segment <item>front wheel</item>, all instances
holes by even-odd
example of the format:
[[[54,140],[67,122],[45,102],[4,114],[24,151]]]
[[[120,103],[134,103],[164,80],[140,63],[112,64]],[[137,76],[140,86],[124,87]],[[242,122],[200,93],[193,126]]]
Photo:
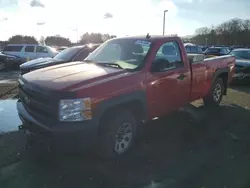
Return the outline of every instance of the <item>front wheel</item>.
[[[204,105],[207,106],[218,106],[220,103],[222,99],[224,92],[225,86],[224,88],[223,80],[221,78],[217,78],[213,84],[207,96],[203,98]]]
[[[5,69],[5,63],[4,62],[0,62],[0,71],[4,71]]]
[[[121,109],[117,109],[116,108],[115,113],[110,113],[105,117],[100,129],[100,140],[99,144],[98,151],[99,156],[106,158],[113,158],[124,154],[130,149],[134,142],[136,134],[137,122],[133,115],[128,111]]]

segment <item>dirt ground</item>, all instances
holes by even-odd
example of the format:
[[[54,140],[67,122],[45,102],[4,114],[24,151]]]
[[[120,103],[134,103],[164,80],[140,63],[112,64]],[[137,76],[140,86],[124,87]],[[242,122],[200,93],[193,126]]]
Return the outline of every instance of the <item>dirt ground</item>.
[[[16,96],[18,92],[17,85],[17,80],[19,75],[19,71],[10,71],[6,72],[0,72],[0,100],[14,97]]]
[[[6,160],[8,164],[0,163],[0,188],[47,188],[72,187],[76,188],[81,187],[95,188],[99,187],[116,188],[121,187],[128,188],[132,187],[177,188],[250,188],[250,87],[243,86],[237,87],[236,86],[229,90],[228,95],[224,98],[223,103],[219,108],[212,110],[206,110],[201,106],[197,107],[196,111],[201,120],[197,122],[189,121],[190,119],[186,113],[181,113],[149,123],[146,127],[146,132],[136,145],[127,155],[116,161],[101,160],[87,154],[75,154],[70,156],[65,154],[49,155],[43,156],[38,160],[35,161],[22,150],[23,137],[20,135],[14,139],[0,137],[0,152],[4,148],[8,150],[8,155],[12,157],[12,164],[9,156],[1,159]],[[15,147],[15,158],[11,153],[13,144]],[[19,144],[18,148],[14,143]]]

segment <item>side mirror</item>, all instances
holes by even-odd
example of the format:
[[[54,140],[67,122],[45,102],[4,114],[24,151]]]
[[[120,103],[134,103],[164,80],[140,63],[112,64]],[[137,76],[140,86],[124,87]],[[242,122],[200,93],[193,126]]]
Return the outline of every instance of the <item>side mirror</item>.
[[[151,71],[154,72],[160,72],[164,71],[168,68],[171,68],[172,65],[171,64],[168,60],[164,59],[158,59],[154,61],[153,62],[151,67]]]

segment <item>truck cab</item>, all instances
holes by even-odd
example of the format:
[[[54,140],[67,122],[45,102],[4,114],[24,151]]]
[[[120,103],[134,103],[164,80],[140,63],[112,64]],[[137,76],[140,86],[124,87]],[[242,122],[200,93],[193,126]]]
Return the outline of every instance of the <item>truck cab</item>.
[[[203,98],[205,106],[218,106],[226,93],[228,84],[231,80],[234,69],[235,58],[231,56],[223,56],[214,58],[204,59],[204,55],[191,54],[187,55],[184,45],[179,37],[157,36],[139,36],[110,39],[95,50],[82,62],[75,62],[39,69],[21,76],[19,80],[20,98],[17,104],[18,113],[23,123],[21,128],[38,140],[44,139],[44,135],[50,138],[48,144],[56,147],[69,145],[71,149],[74,146],[94,146],[97,153],[103,157],[115,157],[127,152],[134,142],[141,123],[148,121],[155,117],[160,117],[178,109],[195,100]],[[78,144],[69,144],[73,142]]]

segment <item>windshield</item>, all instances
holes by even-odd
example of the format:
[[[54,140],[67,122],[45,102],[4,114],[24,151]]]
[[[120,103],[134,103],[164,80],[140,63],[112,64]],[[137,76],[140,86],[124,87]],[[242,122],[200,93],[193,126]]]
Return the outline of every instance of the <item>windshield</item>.
[[[70,61],[73,57],[75,57],[81,49],[82,48],[75,47],[71,47],[73,48],[68,48],[62,51],[54,57],[54,59],[66,61]]]
[[[118,66],[124,69],[134,69],[141,65],[151,46],[151,42],[146,40],[126,39],[114,39],[105,43],[98,48],[84,60],[87,60],[92,61],[96,63],[103,63],[118,64]]]
[[[219,53],[220,52],[220,48],[209,48],[204,52],[209,53]]]
[[[250,50],[245,50],[243,51],[234,51],[230,52],[230,55],[234,55],[236,58],[237,59],[250,59]]]

